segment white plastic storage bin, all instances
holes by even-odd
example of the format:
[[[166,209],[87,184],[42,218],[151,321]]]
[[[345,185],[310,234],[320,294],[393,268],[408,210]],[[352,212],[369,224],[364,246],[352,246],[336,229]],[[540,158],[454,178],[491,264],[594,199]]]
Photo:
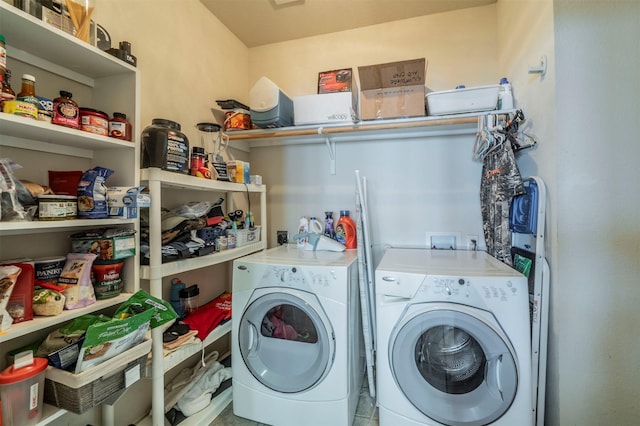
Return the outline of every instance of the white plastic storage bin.
[[[427,101],[427,109],[428,115],[443,115],[467,113],[496,110],[500,85],[491,85],[489,86],[484,86],[465,88],[435,92],[431,92],[426,95]]]
[[[118,355],[81,373],[76,374],[49,366],[45,371],[44,401],[52,405],[68,410],[77,414],[81,414],[103,402],[114,393],[126,388],[145,375],[148,355],[151,349],[151,340],[147,340]]]

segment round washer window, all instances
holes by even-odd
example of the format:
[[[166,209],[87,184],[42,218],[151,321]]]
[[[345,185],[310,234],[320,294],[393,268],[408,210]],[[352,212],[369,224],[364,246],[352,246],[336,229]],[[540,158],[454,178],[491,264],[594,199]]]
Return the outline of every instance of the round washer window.
[[[518,381],[515,357],[508,341],[493,326],[476,316],[453,309],[433,309],[422,312],[414,305],[416,311],[399,325],[392,335],[389,344],[389,356],[392,372],[398,386],[412,405],[426,416],[443,424],[461,426],[477,426],[489,424],[501,417],[510,407],[515,397]]]

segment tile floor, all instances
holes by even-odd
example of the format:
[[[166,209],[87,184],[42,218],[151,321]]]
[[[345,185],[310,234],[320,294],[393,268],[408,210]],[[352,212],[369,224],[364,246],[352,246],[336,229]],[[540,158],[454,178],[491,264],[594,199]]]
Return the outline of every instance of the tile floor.
[[[370,397],[366,377],[361,391],[358,405],[356,411],[355,417],[352,426],[378,426],[378,411],[374,400]],[[267,426],[267,425],[235,416],[233,413],[232,402],[225,409],[209,426]],[[337,425],[327,425],[330,426],[339,426]]]

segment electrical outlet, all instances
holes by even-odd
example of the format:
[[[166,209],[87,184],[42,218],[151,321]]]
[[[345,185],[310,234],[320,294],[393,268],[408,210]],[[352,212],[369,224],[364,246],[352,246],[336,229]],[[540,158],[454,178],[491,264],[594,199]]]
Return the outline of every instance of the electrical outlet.
[[[461,238],[460,233],[450,232],[426,232],[426,242],[427,246],[431,249],[452,250],[456,250]]]
[[[467,235],[466,236],[466,248],[469,250],[473,250],[473,251],[477,250],[480,242],[479,239],[478,235],[473,235],[469,234]]]
[[[277,231],[277,244],[280,245],[288,244],[288,231]]]

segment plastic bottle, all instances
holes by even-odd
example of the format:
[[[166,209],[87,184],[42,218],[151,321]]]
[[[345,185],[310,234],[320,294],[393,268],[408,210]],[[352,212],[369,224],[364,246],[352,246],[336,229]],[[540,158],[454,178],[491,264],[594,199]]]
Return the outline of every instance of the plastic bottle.
[[[327,211],[326,213],[325,211],[324,230],[324,235],[330,238],[335,239],[336,236],[335,233],[333,214],[333,212]]]
[[[514,108],[513,97],[511,85],[507,78],[503,77],[500,81],[500,85],[498,97],[498,110],[509,110]]]
[[[341,210],[340,215],[336,227],[336,240],[341,243],[345,245],[346,249],[354,249],[357,247],[356,232],[356,228],[355,224],[349,215],[349,210]]]
[[[179,318],[182,318],[184,315],[182,304],[180,297],[180,292],[187,287],[181,280],[177,278],[173,278],[171,282],[171,287],[170,302],[172,306],[176,312]]]
[[[206,177],[202,175],[201,170],[204,166],[205,158],[205,152],[204,148],[195,146],[192,149],[190,163],[190,175],[200,177]]]
[[[21,91],[17,94],[17,100],[33,104],[38,108],[39,106],[39,101],[36,96],[35,85],[35,77],[29,74],[23,74],[22,77]]]
[[[77,129],[79,128],[79,120],[80,114],[78,105],[72,98],[72,93],[63,90],[59,92],[60,96],[53,101],[53,114],[52,123],[55,124]]]
[[[309,231],[309,223],[308,219],[304,216],[303,215],[300,219],[298,229],[298,234],[305,233]],[[306,237],[297,239],[297,246],[301,248],[305,248],[304,247],[307,242],[309,238]]]
[[[164,170],[186,174],[189,174],[189,142],[187,136],[181,132],[181,127],[179,123],[170,120],[158,118],[154,118],[151,125],[146,127],[143,131],[141,137],[142,142],[141,153],[141,168],[156,167]]]
[[[310,217],[309,225],[309,229],[311,233],[317,234],[321,235],[323,232],[323,226],[318,219],[314,216],[311,216],[313,217]]]

